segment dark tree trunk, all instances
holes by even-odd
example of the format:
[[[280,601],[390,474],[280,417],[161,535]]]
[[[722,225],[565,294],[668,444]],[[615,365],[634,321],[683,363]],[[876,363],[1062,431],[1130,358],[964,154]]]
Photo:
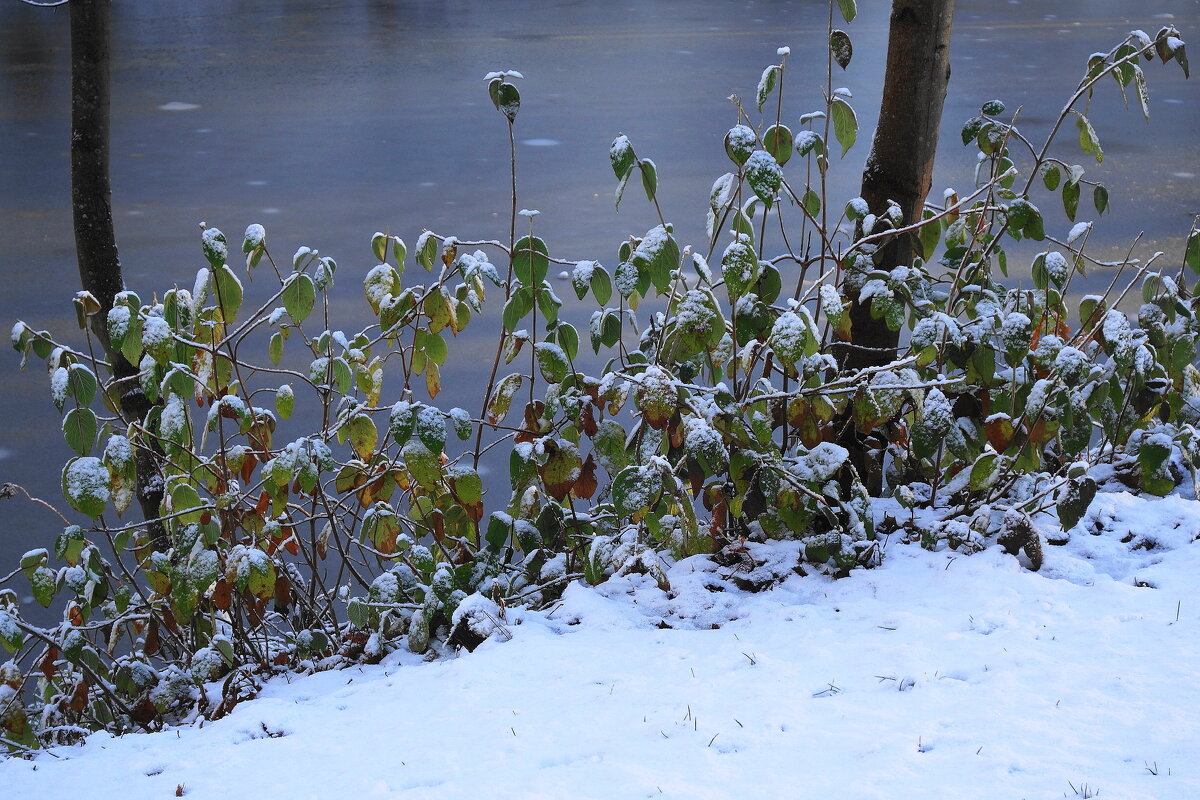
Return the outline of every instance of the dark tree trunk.
[[[888,52],[880,114],[863,176],[861,194],[873,214],[885,212],[889,199],[900,205],[906,225],[919,221],[931,181],[942,111],[950,73],[949,55],[954,0],[894,0],[891,14]],[[871,317],[869,307],[853,303],[850,310],[853,347],[848,349],[845,365],[852,369],[885,364],[895,359],[899,331],[890,331],[884,323]],[[875,265],[884,269],[911,264],[914,252],[910,236],[892,237],[876,254]]]
[[[109,173],[109,127],[110,123],[109,54],[110,0],[73,0],[69,2],[72,64],[72,119],[71,162],[73,219],[79,272],[83,289],[94,295],[101,305],[102,312],[92,317],[91,331],[103,345],[108,356],[112,358],[105,322],[115,294],[124,289],[112,218]]]
[[[112,348],[107,332],[107,316],[116,294],[125,289],[117,250],[112,216],[109,171],[110,81],[110,34],[111,0],[74,0],[70,1],[72,120],[71,149],[72,203],[78,266],[82,287],[99,301],[102,310],[91,317],[89,328],[94,337],[100,342],[117,378],[131,378],[138,369]],[[137,449],[138,502],[146,520],[158,519],[163,495],[155,445]],[[125,421],[142,421],[151,405],[135,379],[121,383],[120,408]],[[162,523],[149,523],[148,532],[156,549],[165,549],[167,542]]]
[[[861,195],[875,215],[885,212],[890,199],[900,205],[906,225],[919,221],[930,188],[944,100],[950,74],[949,56],[954,0],[893,0],[886,67],[880,114],[863,176]],[[869,304],[859,305],[856,296],[850,298],[851,342],[843,347],[842,367],[852,370],[887,364],[896,358],[900,332],[890,330],[883,320],[872,319]],[[890,237],[875,254],[875,266],[887,270],[912,263],[914,252],[912,236]],[[843,441],[872,493],[878,493],[880,482],[877,465],[869,463],[853,425],[848,425]]]

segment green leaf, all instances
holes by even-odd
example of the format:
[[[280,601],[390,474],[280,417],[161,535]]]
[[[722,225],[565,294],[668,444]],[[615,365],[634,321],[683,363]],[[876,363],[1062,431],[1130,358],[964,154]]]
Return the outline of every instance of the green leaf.
[[[1057,165],[1051,164],[1044,164],[1041,171],[1043,182],[1047,190],[1054,192],[1056,190],[1061,180],[1061,172]]]
[[[1200,273],[1200,230],[1193,230],[1189,235],[1187,239],[1185,251],[1185,263],[1194,271]]]
[[[1159,470],[1171,453],[1171,448],[1168,444],[1152,439],[1148,439],[1143,441],[1138,450],[1137,457],[1138,462],[1142,469],[1144,475],[1150,475]]]
[[[1071,479],[1060,496],[1056,506],[1061,526],[1065,532],[1075,527],[1085,514],[1097,492],[1097,482],[1091,477],[1086,475],[1079,478]]]
[[[62,424],[62,428],[68,445],[77,453],[82,456],[88,455],[91,451],[95,442],[98,426],[96,415],[89,409],[85,407],[80,407],[71,410],[65,417]]]
[[[1107,189],[1103,185],[1098,185],[1094,188],[1093,195],[1093,199],[1096,210],[1099,214],[1103,214],[1108,208],[1109,197]]]
[[[831,99],[830,108],[836,139],[842,147],[841,157],[845,156],[846,152],[855,144],[858,130],[858,122],[854,111],[850,105],[838,95]]]
[[[531,295],[533,291],[528,287],[523,287],[512,294],[505,306],[502,315],[504,328],[511,333],[517,329],[520,322],[533,308],[534,302]]]
[[[290,385],[284,384],[279,387],[276,391],[276,408],[280,418],[285,420],[290,418],[294,408],[295,398],[294,393]]]
[[[614,207],[619,211],[619,206],[628,183],[632,170],[631,169],[626,175],[619,180],[614,195]]]
[[[627,299],[634,293],[639,277],[639,273],[637,265],[629,260],[619,263],[615,270],[615,278],[617,290],[622,297]]]
[[[73,363],[68,368],[67,393],[81,406],[88,406],[96,396],[98,385],[96,377],[88,367],[78,363]]]
[[[214,269],[219,269],[225,262],[228,250],[226,238],[220,230],[215,228],[206,228],[202,234],[202,250],[206,259]]]
[[[349,441],[354,452],[361,460],[368,461],[373,454],[377,443],[378,435],[373,419],[367,414],[359,414],[347,420],[346,427]]]
[[[964,146],[969,144],[976,139],[978,135],[985,125],[987,121],[981,117],[973,117],[964,124],[961,130],[961,138]]]
[[[437,408],[422,405],[416,413],[415,428],[416,435],[425,448],[435,455],[440,453],[444,450],[447,434],[445,415]]]
[[[1080,195],[1080,187],[1079,183],[1069,181],[1063,186],[1062,195],[1064,210],[1069,220],[1075,222]]]
[[[641,159],[638,164],[641,175],[643,187],[649,202],[654,202],[658,183],[656,164],[649,158]]]
[[[559,345],[543,341],[535,344],[535,352],[540,372],[546,381],[550,383],[561,383],[566,376],[569,370],[568,362],[565,353]]]
[[[32,578],[37,568],[45,565],[48,559],[48,551],[44,548],[39,548],[28,552],[21,557],[19,564],[20,570],[24,573],[27,578]]]
[[[383,232],[377,232],[373,235],[371,243],[372,252],[377,262],[382,262],[386,259],[388,238]]]
[[[268,350],[270,359],[274,365],[278,365],[283,355],[283,337],[281,333],[276,332],[270,337]]]
[[[620,424],[613,419],[609,418],[601,422],[596,433],[592,438],[597,459],[604,468],[611,475],[615,475],[623,470],[629,462],[630,454],[626,446],[626,433]]]
[[[502,421],[508,413],[512,400],[524,377],[518,373],[513,373],[502,379],[497,385],[488,403],[486,415],[491,423],[497,423]]]
[[[590,287],[594,297],[601,306],[605,305],[611,297],[612,291],[612,281],[606,269],[597,263],[591,276]]]
[[[616,177],[620,181],[627,179],[635,160],[635,155],[630,140],[622,133],[615,138],[610,148],[610,161]]]
[[[1073,112],[1077,117],[1077,126],[1079,130],[1079,142],[1083,152],[1093,155],[1098,163],[1103,161],[1103,153],[1097,136],[1095,131],[1087,117],[1077,112]]]
[[[979,456],[972,466],[969,479],[969,485],[972,490],[980,491],[989,487],[998,476],[1000,465],[998,454],[993,452],[988,452]]]
[[[1027,238],[1039,241],[1044,240],[1045,236],[1043,218],[1039,210],[1035,207],[1031,205],[1028,219],[1023,229],[1023,233]]]
[[[332,360],[332,365],[333,381],[337,388],[339,393],[344,395],[348,393],[353,383],[353,373],[347,361],[344,358],[338,357]]]
[[[821,204],[820,196],[810,187],[806,191],[802,199],[802,204],[805,210],[810,216],[814,217],[820,212]]]
[[[303,273],[296,273],[289,279],[284,288],[281,299],[287,312],[294,322],[299,324],[312,312],[315,302],[315,287],[311,277]]]
[[[242,303],[243,297],[243,289],[240,281],[229,266],[224,264],[214,269],[214,282],[218,300],[221,309],[222,317],[225,322],[231,322],[235,317]]]
[[[47,608],[51,605],[56,586],[56,572],[44,566],[36,569],[30,578],[32,594],[35,599],[42,607]]]
[[[770,154],[763,150],[758,150],[753,153],[745,165],[747,182],[761,201],[769,208],[782,183],[782,172],[780,166]]]
[[[62,475],[62,485],[64,496],[73,508],[88,517],[98,517],[103,513],[110,496],[110,488],[111,476],[99,458],[86,456],[70,460],[64,468]]]
[[[203,504],[196,488],[189,484],[180,482],[174,485],[170,491],[171,513],[177,513],[200,508]],[[180,523],[185,525],[199,522],[201,511],[191,511],[179,517]],[[288,483],[292,477],[289,473]]]
[[[572,361],[578,356],[579,334],[575,327],[568,323],[564,322],[560,322],[557,327],[555,333],[555,340],[563,350],[568,359]]]
[[[785,125],[771,125],[763,135],[764,147],[782,167],[791,157],[794,139],[791,130]]]
[[[611,490],[615,509],[620,516],[628,516],[649,508],[654,503],[662,489],[661,476],[656,468],[644,466],[631,466],[622,470],[613,481]]]
[[[935,215],[933,211],[927,208],[922,211],[925,224],[920,228],[919,238],[921,243],[923,258],[927,261],[931,259],[935,253],[941,234],[941,221],[931,221]]]
[[[850,37],[843,30],[835,30],[831,32],[829,40],[829,48],[834,60],[843,70],[847,68],[853,56],[853,49]]]
[[[444,288],[435,286],[430,288],[424,297],[422,303],[422,309],[429,319],[428,329],[432,333],[438,333],[450,324],[453,312],[451,306],[450,299]]]
[[[1136,92],[1145,121],[1149,121],[1149,100],[1145,76],[1139,65],[1132,64]]]
[[[548,249],[544,241],[538,237],[526,236],[517,241],[514,247],[514,253],[512,261],[514,274],[524,286],[539,285],[545,280],[549,268]]]
[[[438,248],[438,243],[436,238],[432,233],[427,231],[418,239],[416,258],[418,262],[427,272],[431,271],[437,258]]]
[[[494,79],[489,86],[489,93],[495,106],[507,119],[510,123],[514,121],[520,109],[520,94],[517,87],[500,79]]]
[[[844,20],[848,23],[852,22],[857,13],[856,0],[837,0],[839,9]]]
[[[760,113],[771,92],[774,88],[779,75],[780,69],[778,65],[771,65],[764,69],[757,87],[757,108]]]
[[[427,357],[437,365],[444,365],[448,354],[448,348],[445,340],[440,334],[429,334],[424,341],[424,347]]]
[[[0,608],[0,643],[8,653],[12,653],[21,649],[24,642],[24,633],[16,623],[16,619],[13,614],[4,608]]]
[[[814,153],[822,156],[825,152],[824,140],[820,134],[813,131],[802,130],[796,138],[796,147],[797,153],[801,156],[806,156],[810,153]]]

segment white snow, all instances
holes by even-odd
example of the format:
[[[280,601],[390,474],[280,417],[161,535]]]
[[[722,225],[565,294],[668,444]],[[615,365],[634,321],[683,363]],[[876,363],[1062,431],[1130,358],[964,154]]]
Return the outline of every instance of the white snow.
[[[169,325],[163,317],[155,315],[148,315],[144,323],[142,338],[143,347],[151,351],[166,345],[171,341],[171,330]]]
[[[1090,231],[1093,226],[1093,222],[1087,221],[1076,223],[1069,232],[1066,240],[1068,245],[1072,244],[1084,235]]]
[[[50,374],[50,384],[52,401],[60,409],[66,404],[69,381],[69,371],[64,367],[58,367]]]
[[[245,242],[252,248],[258,247],[262,245],[265,239],[265,228],[260,224],[254,223],[249,225],[246,229],[244,237]]]
[[[748,149],[753,148],[756,144],[757,138],[753,130],[748,126],[739,124],[730,129],[726,137],[726,141],[733,147],[737,149]]]
[[[52,757],[0,762],[5,797],[95,796],[136,800],[174,796],[177,786],[197,800],[233,797],[618,798],[841,797],[1074,798],[1085,783],[1094,795],[1137,800],[1189,800],[1199,795],[1200,686],[1193,677],[1200,655],[1200,610],[1194,599],[1200,567],[1200,503],[1179,496],[1148,500],[1125,492],[1100,495],[1064,546],[1046,546],[1045,566],[1036,574],[995,546],[972,557],[889,541],[882,567],[838,581],[790,572],[801,543],[747,544],[747,565],[718,568],[702,556],[665,566],[669,592],[648,575],[628,574],[593,589],[575,582],[550,612],[502,609],[476,595],[459,608],[491,637],[474,652],[427,663],[406,652],[392,653],[379,665],[272,681],[260,695],[217,722],[119,739],[102,734]],[[753,595],[738,588],[737,579],[781,575],[777,586]],[[190,675],[161,689],[189,693]]]

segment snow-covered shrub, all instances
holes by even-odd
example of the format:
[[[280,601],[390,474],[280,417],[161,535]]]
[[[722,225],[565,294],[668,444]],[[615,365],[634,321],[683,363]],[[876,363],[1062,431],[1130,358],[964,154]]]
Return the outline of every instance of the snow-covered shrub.
[[[53,740],[37,732],[101,728],[119,731],[224,713],[252,691],[251,676],[279,669],[321,669],[381,657],[400,646],[419,653],[475,643],[501,629],[504,607],[552,602],[569,582],[640,571],[665,584],[665,560],[746,548],[745,540],[796,539],[805,570],[840,575],[880,559],[870,485],[883,482],[904,505],[940,508],[956,519],[922,542],[975,548],[988,535],[1040,561],[1029,515],[1055,506],[1069,528],[1097,491],[1087,461],[1111,459],[1150,492],[1168,492],[1191,464],[1200,404],[1195,307],[1178,264],[1097,262],[1084,253],[1090,226],[1054,239],[1033,199],[1038,176],[1074,221],[1085,186],[1103,213],[1108,192],[1043,147],[1024,163],[1008,146],[1027,141],[993,100],[963,130],[981,154],[975,188],[906,222],[895,204],[833,203],[823,194],[831,134],[845,152],[858,138],[849,92],[828,85],[821,106],[801,117],[797,134],[781,122],[787,48],[758,86],[757,109],[776,99],[770,118],[758,122],[736,99],[725,147],[732,169],[718,177],[709,196],[706,240],[682,247],[660,206],[657,166],[621,134],[610,147],[618,204],[635,174],[649,202],[645,231],[620,243],[616,266],[558,256],[537,233],[537,212],[511,209],[512,237],[503,243],[421,232],[411,251],[400,237],[376,233],[360,271],[369,325],[339,329],[330,295],[339,264],[305,245],[277,262],[261,224],[245,230],[245,286],[221,231],[207,227],[193,289],[170,288],[149,303],[130,290],[113,297],[102,344],[83,323],[108,305],[84,293],[75,299],[86,341],[69,342],[17,322],[13,347],[45,361],[66,441],[77,454],[63,469],[63,495],[82,523],[64,528],[52,550],[31,550],[18,565],[38,604],[63,604],[63,624],[43,629],[24,620],[14,593],[0,590],[0,643],[16,660],[0,669],[0,736],[19,749]],[[912,332],[895,362],[859,371],[839,370],[838,344],[847,338],[853,296],[883,325]],[[1138,33],[1090,63],[1075,101],[1109,75],[1142,91],[1141,55],[1182,46],[1173,28],[1152,40]],[[1069,303],[1067,286],[1088,264],[1135,275],[1144,304],[1134,320],[1120,309],[1129,285]],[[1025,238],[1048,243],[1032,264],[1033,288],[1007,288],[1005,245]],[[456,357],[481,376],[479,397],[443,402],[441,372]],[[517,72],[489,74],[488,93],[511,130],[520,108]],[[455,335],[491,325],[495,348],[484,356],[452,352]],[[480,460],[497,445],[508,450],[508,485],[484,484]],[[915,242],[912,266],[875,262],[893,236]],[[142,391],[152,405],[140,419],[123,414],[120,393]],[[564,267],[575,297],[564,301],[547,280],[552,264]],[[146,489],[163,497],[140,523],[129,511]],[[1194,226],[1185,244],[1185,264],[1200,271],[1200,236]],[[1088,154],[1101,154],[1091,123],[1079,115],[1080,142]],[[859,461],[841,443],[848,430],[872,445]],[[37,704],[24,705],[20,692],[36,684]]]

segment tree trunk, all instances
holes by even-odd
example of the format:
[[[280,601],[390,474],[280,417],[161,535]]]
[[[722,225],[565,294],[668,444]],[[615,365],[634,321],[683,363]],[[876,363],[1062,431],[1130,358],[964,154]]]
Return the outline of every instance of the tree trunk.
[[[124,289],[112,218],[109,173],[109,124],[110,119],[109,56],[110,0],[73,0],[69,3],[72,65],[72,121],[71,162],[73,219],[79,272],[83,289],[95,295],[103,310],[92,317],[91,329],[109,357],[113,357],[106,329],[106,318],[115,294]]]
[[[891,14],[888,52],[880,114],[863,176],[861,195],[874,215],[886,211],[889,199],[899,204],[906,224],[918,222],[930,187],[942,111],[950,73],[949,55],[954,0],[894,0]],[[853,347],[848,348],[844,366],[854,369],[885,364],[895,359],[899,334],[871,316],[869,305],[860,306],[854,298],[850,311]],[[914,251],[911,237],[891,237],[876,253],[875,264],[882,269],[911,264]]]
[[[892,0],[888,50],[880,114],[863,175],[861,195],[874,215],[886,212],[889,199],[900,205],[905,225],[919,221],[930,186],[944,101],[950,74],[949,56],[954,0]],[[884,321],[872,318],[869,304],[858,304],[856,294],[850,298],[851,341],[842,346],[842,367],[853,370],[886,364],[896,359],[900,332],[890,330]],[[911,265],[914,253],[913,239],[907,235],[888,238],[875,254],[874,265],[882,270]],[[867,459],[863,443],[850,423],[843,440],[871,493],[878,493],[881,483],[878,466]]]
[[[82,287],[99,301],[102,310],[90,318],[90,331],[103,348],[117,379],[132,378],[138,369],[112,348],[107,331],[107,316],[117,293],[125,290],[112,219],[109,171],[110,83],[110,34],[111,0],[72,0],[70,4],[72,129],[71,146],[72,204],[78,266]],[[137,448],[137,496],[146,520],[158,519],[163,495],[155,445]],[[125,422],[142,421],[151,405],[135,379],[121,382],[120,408]],[[157,521],[146,526],[156,549],[167,548],[164,526]]]

